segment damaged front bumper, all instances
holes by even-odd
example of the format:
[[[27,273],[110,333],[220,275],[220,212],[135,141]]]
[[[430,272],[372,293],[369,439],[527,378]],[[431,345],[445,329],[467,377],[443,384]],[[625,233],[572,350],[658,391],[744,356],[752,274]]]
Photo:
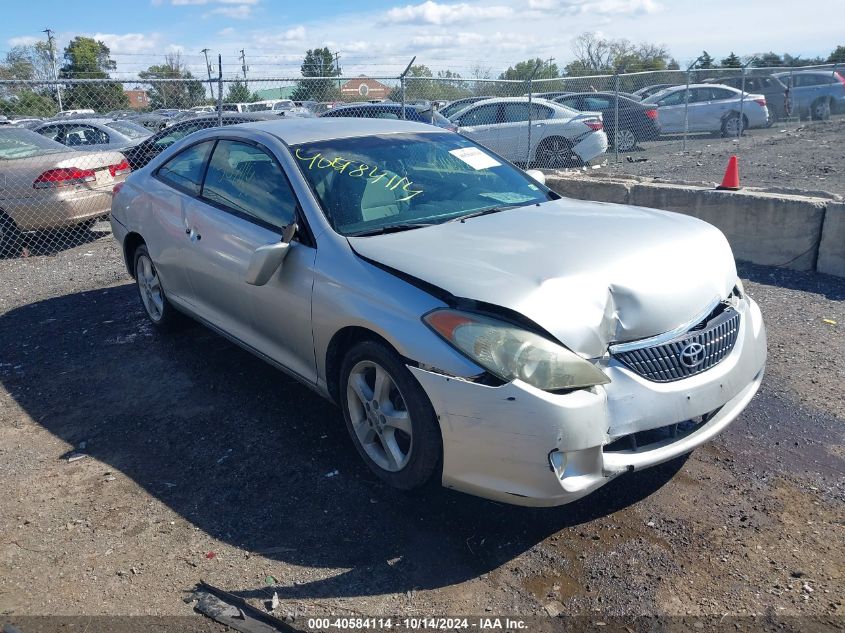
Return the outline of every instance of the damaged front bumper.
[[[499,501],[526,506],[552,506],[572,502],[593,491],[619,474],[649,467],[687,453],[717,434],[735,419],[755,394],[762,380],[766,358],[766,336],[761,314],[756,304],[746,297],[736,307],[741,316],[741,325],[734,348],[719,364],[697,375],[673,382],[657,383],[641,377],[611,357],[605,370],[612,381],[606,385],[560,394],[547,393],[516,380],[497,388],[409,366],[429,397],[439,418],[443,443],[443,486]],[[651,442],[636,441],[639,433],[666,428],[666,437]],[[699,419],[690,429],[678,429],[677,423]]]

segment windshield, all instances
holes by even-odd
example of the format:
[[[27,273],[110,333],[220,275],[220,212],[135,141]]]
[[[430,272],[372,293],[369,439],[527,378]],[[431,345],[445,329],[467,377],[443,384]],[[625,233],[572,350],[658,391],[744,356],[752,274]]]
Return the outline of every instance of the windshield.
[[[7,160],[26,158],[46,154],[69,151],[67,147],[57,142],[47,138],[39,134],[26,129],[6,127],[0,129],[0,159]]]
[[[112,121],[105,124],[116,131],[131,139],[145,138],[150,136],[150,131],[143,127],[129,122],[121,121]]]
[[[304,176],[311,186],[332,226],[342,235],[357,235],[373,233],[394,227],[439,223],[499,207],[522,206],[551,200],[554,195],[523,172],[493,155],[466,138],[455,133],[435,133],[398,134],[329,140],[291,146],[294,156]]]

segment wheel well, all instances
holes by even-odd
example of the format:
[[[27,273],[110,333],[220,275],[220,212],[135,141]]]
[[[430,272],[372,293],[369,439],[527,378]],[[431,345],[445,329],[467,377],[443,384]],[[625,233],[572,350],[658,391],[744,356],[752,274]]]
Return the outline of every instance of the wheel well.
[[[394,349],[392,345],[384,338],[371,330],[356,325],[343,328],[334,334],[327,348],[325,369],[326,381],[329,392],[335,402],[339,402],[339,386],[341,366],[346,353],[356,344],[365,341],[375,341]]]
[[[135,276],[134,266],[135,252],[140,245],[145,244],[145,242],[140,234],[132,232],[125,237],[123,245],[124,255],[127,269],[130,275],[134,278]]]

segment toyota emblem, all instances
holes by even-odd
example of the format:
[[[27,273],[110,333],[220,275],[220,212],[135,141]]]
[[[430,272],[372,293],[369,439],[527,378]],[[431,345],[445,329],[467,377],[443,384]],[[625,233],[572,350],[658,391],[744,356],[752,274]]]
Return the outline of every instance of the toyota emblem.
[[[689,369],[693,369],[699,366],[705,359],[707,353],[703,344],[696,342],[691,342],[684,347],[681,351],[679,357],[682,364]]]

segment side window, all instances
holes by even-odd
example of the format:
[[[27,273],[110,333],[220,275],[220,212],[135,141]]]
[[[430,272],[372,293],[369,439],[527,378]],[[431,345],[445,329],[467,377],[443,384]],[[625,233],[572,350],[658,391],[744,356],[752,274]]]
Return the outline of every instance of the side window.
[[[498,108],[500,107],[496,104],[490,104],[475,108],[464,114],[460,117],[460,124],[464,126],[470,126],[487,125],[496,123]]]
[[[69,146],[82,146],[104,144],[109,143],[109,136],[103,131],[88,125],[68,125],[65,131],[65,143]]]
[[[216,119],[215,122],[208,125],[202,124],[196,124],[180,126],[173,129],[155,141],[154,142],[155,147],[161,151],[168,147],[189,134],[195,131],[216,125]]]
[[[713,98],[713,89],[709,88],[695,88],[690,90],[690,94],[689,103],[703,103],[709,101]]]
[[[61,127],[57,125],[51,125],[42,128],[38,130],[38,133],[52,140],[60,142],[61,134]]]
[[[295,216],[295,197],[278,163],[262,149],[242,142],[220,139],[214,150],[202,189],[202,197],[258,221],[280,228],[290,224]]]
[[[682,90],[678,90],[664,97],[658,102],[657,106],[671,106],[683,104],[685,99],[685,91],[683,88]]]
[[[738,94],[731,91],[719,88],[712,88],[712,100],[718,100],[735,99],[739,97]],[[746,86],[746,92],[753,90],[750,86]]]
[[[179,153],[159,168],[157,175],[159,179],[171,185],[188,192],[193,195],[198,195],[200,191],[204,169],[213,145],[213,141],[207,141],[192,146]]]
[[[579,102],[580,98],[578,97],[569,97],[559,100],[558,102],[567,107],[577,110],[582,110],[581,106]]]
[[[588,111],[597,110],[603,110],[610,109],[611,107],[610,99],[603,97],[593,97],[592,96],[584,98],[584,109]]]
[[[528,122],[528,103],[505,103],[503,109],[503,123],[509,123]]]
[[[545,106],[538,104],[531,104],[531,112],[532,120],[544,120],[550,118],[552,115],[552,110]]]
[[[377,110],[372,112],[372,118],[399,120],[400,116],[394,112],[383,110]],[[407,117],[410,119],[411,117]]]

